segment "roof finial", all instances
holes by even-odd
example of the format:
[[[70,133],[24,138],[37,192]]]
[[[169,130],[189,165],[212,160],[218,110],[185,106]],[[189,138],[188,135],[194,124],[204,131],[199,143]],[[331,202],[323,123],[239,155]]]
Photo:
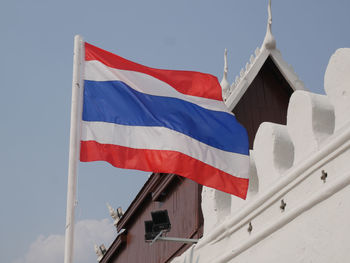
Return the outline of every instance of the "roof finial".
[[[103,257],[103,254],[99,246],[95,244],[94,247],[95,252],[97,256],[97,261],[100,262]]]
[[[107,206],[111,217],[114,219],[114,226],[117,226],[117,224],[120,219],[121,215],[118,214],[118,210],[113,209],[110,205],[109,203],[106,203]],[[121,207],[120,210],[121,212]]]
[[[271,0],[269,0],[268,7],[268,24],[272,25],[270,24],[272,24],[272,19],[271,4]]]
[[[222,88],[222,96],[224,100],[226,100],[229,94],[230,84],[228,83],[227,76],[228,71],[227,54],[227,50],[225,47],[224,58],[224,71],[222,81],[221,80],[220,84]]]
[[[263,48],[264,47],[267,49],[272,49],[276,48],[276,41],[273,35],[272,34],[271,28],[272,24],[272,19],[271,4],[271,0],[269,0],[268,7],[268,16],[267,29],[265,37],[263,44]]]
[[[224,55],[224,75],[226,79],[227,77],[228,68],[227,59],[227,48],[225,48]]]

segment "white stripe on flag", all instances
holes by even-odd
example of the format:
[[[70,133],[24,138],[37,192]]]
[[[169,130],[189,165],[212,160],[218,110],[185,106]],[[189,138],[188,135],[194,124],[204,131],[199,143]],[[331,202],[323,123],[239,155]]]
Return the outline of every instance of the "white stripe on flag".
[[[222,101],[215,100],[183,94],[179,92],[168,84],[158,79],[146,74],[134,71],[124,70],[117,69],[109,67],[98,61],[94,60],[92,61],[86,61],[85,66],[84,79],[94,81],[121,81],[123,82],[135,90],[143,93],[151,95],[176,98],[190,102],[202,107],[210,110],[221,111],[229,113],[228,109]]]
[[[162,127],[128,126],[102,122],[90,122],[82,121],[82,130],[81,141],[95,141],[102,144],[110,144],[139,149],[162,150],[168,150],[180,152],[192,157],[219,169],[229,174],[242,178],[248,178],[249,160],[249,156],[225,151],[209,146],[181,133]]]

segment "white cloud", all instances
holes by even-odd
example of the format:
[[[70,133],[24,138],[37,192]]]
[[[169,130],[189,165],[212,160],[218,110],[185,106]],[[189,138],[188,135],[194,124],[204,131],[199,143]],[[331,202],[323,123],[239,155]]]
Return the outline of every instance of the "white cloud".
[[[101,220],[82,220],[76,223],[75,228],[74,262],[79,263],[97,263],[97,257],[94,251],[94,244],[105,244],[106,248],[109,246],[116,236],[116,230],[112,223],[107,219]],[[24,257],[15,260],[13,263],[62,263],[64,259],[64,235],[56,235],[52,234],[47,237],[40,235],[30,246],[28,251]]]

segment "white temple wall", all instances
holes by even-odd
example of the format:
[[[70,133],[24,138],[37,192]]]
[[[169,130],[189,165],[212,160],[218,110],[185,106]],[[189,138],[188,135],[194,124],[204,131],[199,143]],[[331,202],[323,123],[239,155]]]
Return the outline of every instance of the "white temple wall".
[[[266,262],[312,262],[323,263],[348,262],[350,257],[350,105],[350,49],[339,49],[331,58],[325,74],[325,85],[326,95],[319,95],[303,91],[297,91],[292,95],[289,106],[286,126],[270,123],[264,123],[259,127],[251,156],[252,179],[247,200],[244,201],[233,196],[230,203],[227,196],[215,194],[215,190],[210,191],[204,190],[202,205],[204,216],[204,236],[199,242],[181,256],[171,262],[178,263],[193,262],[208,263],[219,262],[223,263]]]
[[[260,242],[246,250],[241,254],[227,262],[234,263],[249,263],[253,262],[266,263],[276,262],[291,263],[301,262],[334,263],[343,263],[349,261],[350,228],[349,217],[344,216],[344,211],[350,211],[350,203],[345,201],[350,197],[350,188],[348,185],[346,188],[308,210]]]

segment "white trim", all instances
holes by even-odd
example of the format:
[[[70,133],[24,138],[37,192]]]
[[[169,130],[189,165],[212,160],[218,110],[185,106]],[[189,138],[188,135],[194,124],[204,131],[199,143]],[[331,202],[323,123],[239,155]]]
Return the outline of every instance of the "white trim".
[[[231,86],[232,92],[228,97],[225,103],[229,110],[232,111],[242,97],[257,75],[266,61],[269,55],[281,73],[293,90],[306,90],[302,81],[298,77],[291,66],[286,63],[282,57],[281,52],[277,49],[267,49],[263,47],[259,49],[258,48],[259,52],[250,65],[249,63],[245,72],[244,70],[242,76],[238,78],[238,81]]]
[[[293,67],[286,62],[283,58],[281,53],[278,49],[274,49],[270,51],[270,56],[275,63],[275,64],[288,83],[292,88],[294,91],[297,90],[307,90],[305,89],[303,81],[302,82],[294,71]]]
[[[245,74],[236,85],[232,92],[229,96],[226,101],[226,105],[230,111],[232,111],[244,94],[259,72],[267,58],[268,58],[269,53],[265,48],[255,59],[253,63],[250,67],[248,71],[245,72]]]

